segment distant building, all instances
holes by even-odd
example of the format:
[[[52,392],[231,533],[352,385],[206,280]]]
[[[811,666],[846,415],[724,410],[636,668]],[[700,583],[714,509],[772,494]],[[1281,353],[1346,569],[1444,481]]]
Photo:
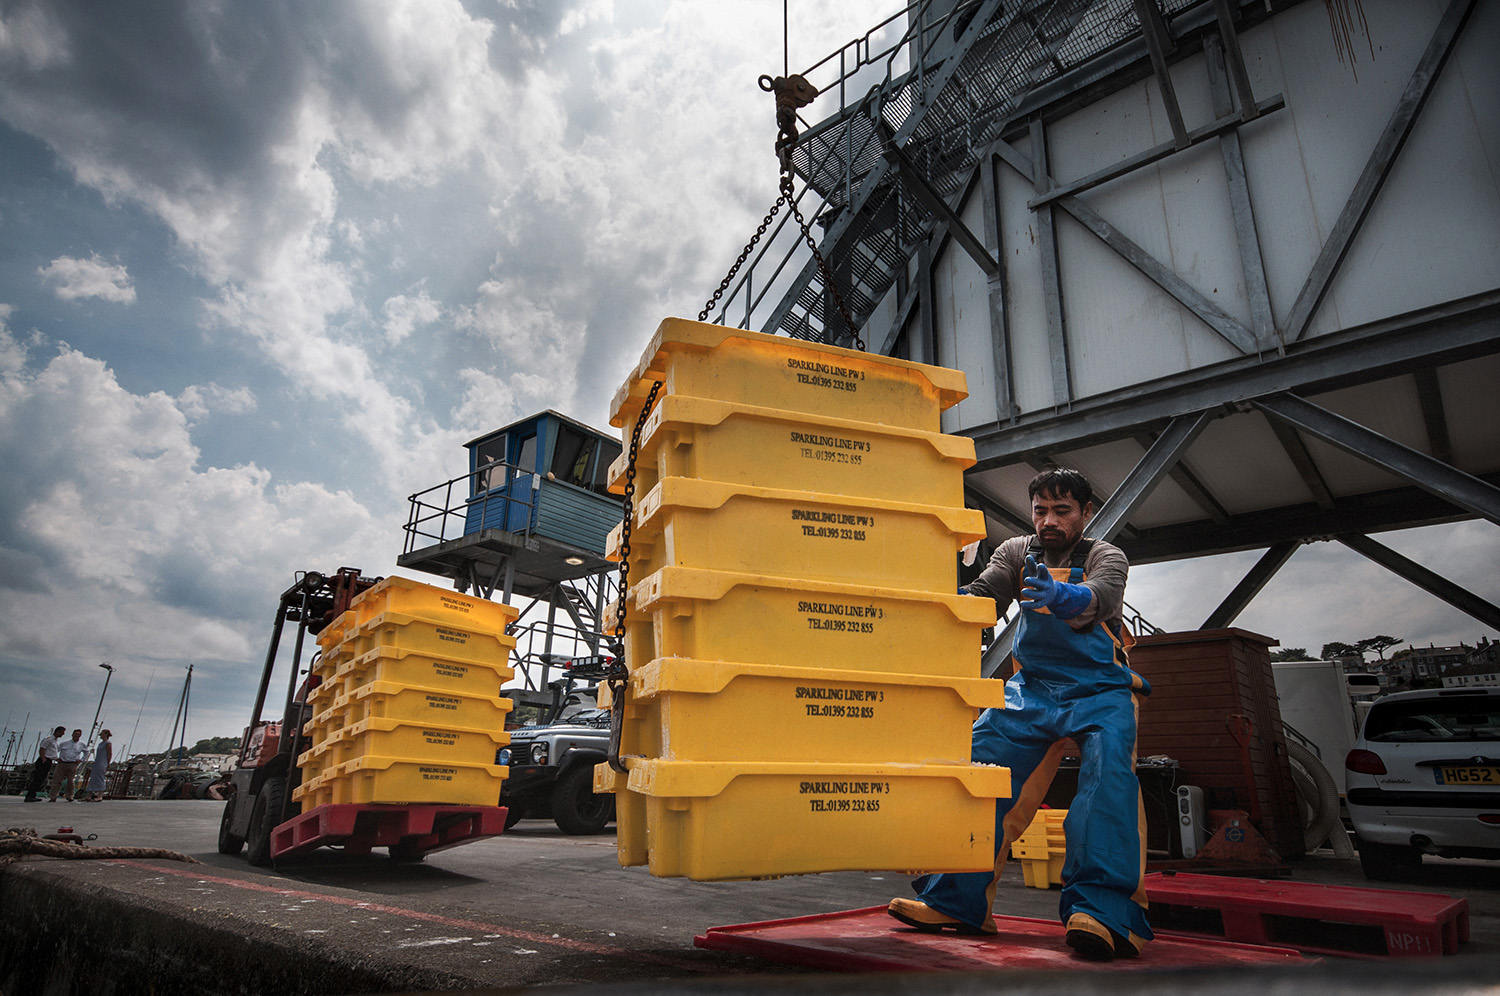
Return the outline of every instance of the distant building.
[[[1427,678],[1442,679],[1450,668],[1462,666],[1467,663],[1471,647],[1461,644],[1456,646],[1430,646],[1423,648],[1410,646],[1394,654],[1392,658],[1393,662],[1400,661],[1409,671],[1410,678],[1414,680]]]
[[[1482,638],[1479,645],[1471,649],[1464,648],[1468,651],[1463,662],[1446,666],[1441,673],[1443,687],[1500,687],[1500,644]]]

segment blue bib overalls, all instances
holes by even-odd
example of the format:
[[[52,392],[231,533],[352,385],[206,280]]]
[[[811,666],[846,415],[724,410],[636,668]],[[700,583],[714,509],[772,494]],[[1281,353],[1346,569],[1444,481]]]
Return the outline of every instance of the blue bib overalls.
[[[1145,822],[1135,770],[1137,696],[1149,695],[1149,685],[1126,665],[1123,646],[1101,622],[1079,632],[1045,610],[1023,610],[1013,650],[1018,667],[1006,684],[1006,708],[985,710],[973,727],[972,761],[1010,767],[1014,798],[996,801],[996,855],[994,871],[925,875],[913,881],[919,899],[933,909],[978,928],[991,912],[996,882],[1013,843],[1029,826],[1054,777],[1067,737],[1076,742],[1081,755],[1077,792],[1065,819],[1066,851],[1059,913],[1064,924],[1073,913],[1085,912],[1116,933],[1151,939],[1143,882],[1145,862]],[[1049,569],[1056,580],[1079,584],[1086,576],[1076,557],[1074,567]]]

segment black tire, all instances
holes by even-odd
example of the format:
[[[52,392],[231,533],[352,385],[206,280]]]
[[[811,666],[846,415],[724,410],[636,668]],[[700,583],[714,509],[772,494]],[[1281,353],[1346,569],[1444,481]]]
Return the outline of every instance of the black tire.
[[[232,797],[226,801],[218,836],[218,852],[223,855],[230,856],[238,856],[245,844],[245,839],[232,833],[231,828],[235,799]]]
[[[1420,867],[1422,859],[1421,852],[1409,846],[1382,844],[1361,839],[1357,848],[1362,870],[1366,878],[1375,881],[1392,881],[1401,879],[1403,874]]]
[[[614,816],[614,797],[610,794],[595,794],[592,789],[593,779],[592,765],[578,764],[562,775],[554,787],[551,797],[552,816],[557,826],[565,833],[575,835],[588,835],[600,833]]]
[[[285,776],[276,776],[266,780],[254,802],[247,841],[248,848],[247,857],[251,865],[266,866],[272,864],[271,833],[276,824],[284,796],[286,781]]]
[[[504,827],[507,831],[515,825],[525,816],[525,811],[523,806],[513,804],[508,806]]]

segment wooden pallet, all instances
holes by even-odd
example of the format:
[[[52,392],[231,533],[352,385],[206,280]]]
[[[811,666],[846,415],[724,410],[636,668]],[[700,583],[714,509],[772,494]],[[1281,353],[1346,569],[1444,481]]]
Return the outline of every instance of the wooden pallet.
[[[1252,944],[1275,944],[1309,952],[1360,958],[1436,957],[1454,953],[1469,934],[1467,900],[1431,893],[1321,885],[1192,874],[1154,873],[1144,877],[1153,926]]]

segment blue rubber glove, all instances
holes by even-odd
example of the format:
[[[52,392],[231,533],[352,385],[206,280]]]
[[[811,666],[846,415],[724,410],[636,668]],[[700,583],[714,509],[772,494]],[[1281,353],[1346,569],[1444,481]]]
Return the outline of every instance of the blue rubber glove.
[[[1085,586],[1056,581],[1044,565],[1039,565],[1033,556],[1027,555],[1023,582],[1021,608],[1035,611],[1045,607],[1054,615],[1064,620],[1076,617],[1088,608],[1092,595],[1091,591]]]

